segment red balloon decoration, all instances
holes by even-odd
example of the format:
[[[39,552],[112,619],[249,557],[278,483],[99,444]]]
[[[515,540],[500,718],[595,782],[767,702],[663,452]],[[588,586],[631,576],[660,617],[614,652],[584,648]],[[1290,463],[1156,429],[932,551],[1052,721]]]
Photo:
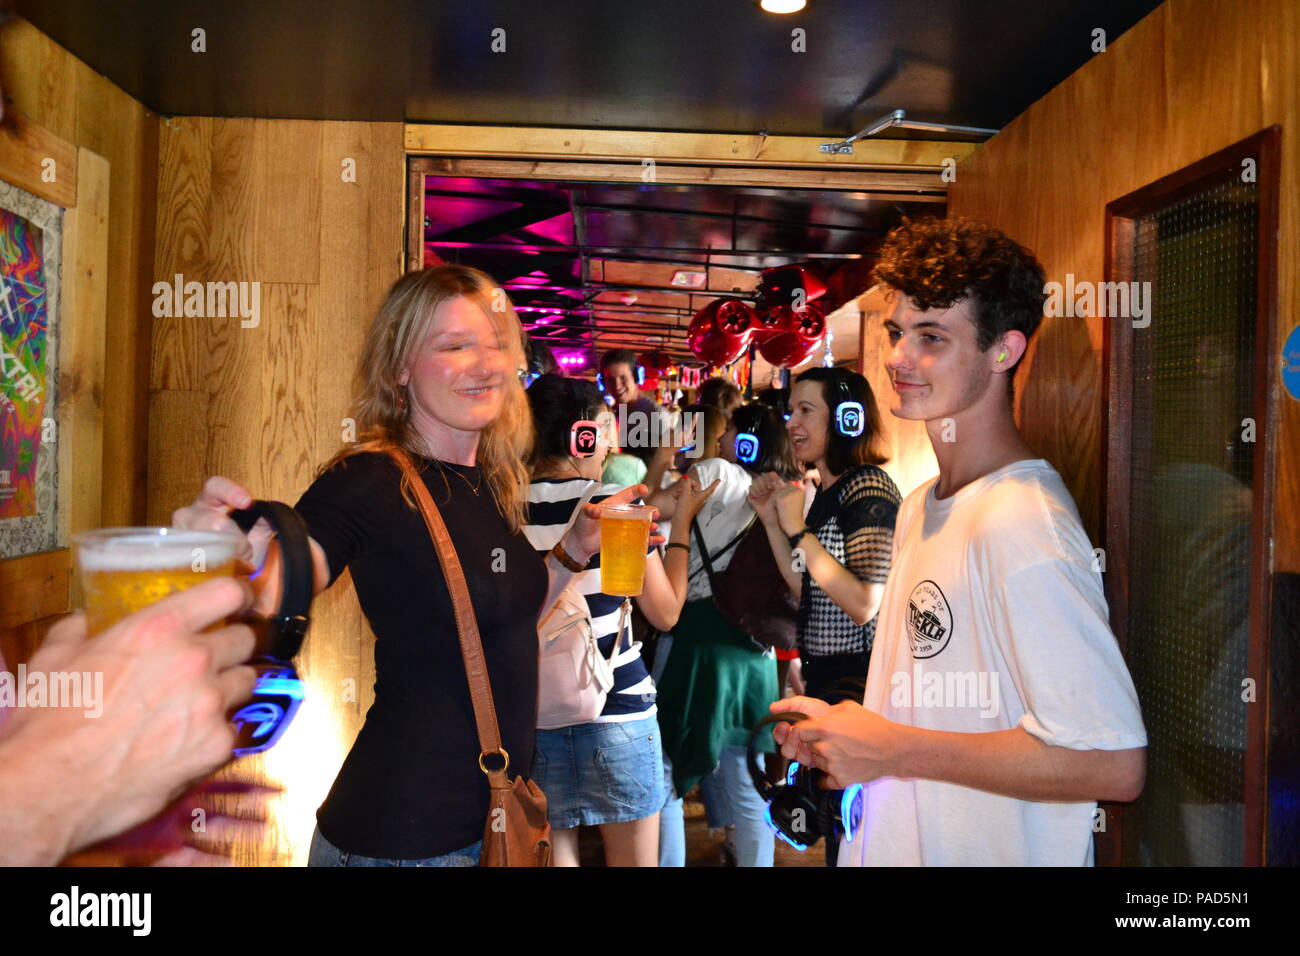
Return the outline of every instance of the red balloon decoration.
[[[758,286],[759,304],[757,310],[740,299],[728,297],[715,300],[696,313],[688,329],[688,344],[695,354],[710,365],[727,365],[739,358],[752,343],[757,344],[759,352],[775,367],[796,366],[810,357],[826,331],[825,311],[814,301],[826,293],[826,284],[803,266],[794,265],[765,270]],[[793,308],[802,301],[804,308]]]
[[[817,303],[809,302],[802,311],[797,311],[787,307],[773,309],[770,314],[776,318],[771,331],[758,345],[760,354],[775,367],[792,367],[800,364],[812,356],[826,330],[825,314]]]
[[[708,304],[694,316],[688,329],[688,344],[694,353],[707,363],[713,365],[727,365],[742,355],[748,346],[757,318],[754,309],[742,300],[734,298],[720,298]]]

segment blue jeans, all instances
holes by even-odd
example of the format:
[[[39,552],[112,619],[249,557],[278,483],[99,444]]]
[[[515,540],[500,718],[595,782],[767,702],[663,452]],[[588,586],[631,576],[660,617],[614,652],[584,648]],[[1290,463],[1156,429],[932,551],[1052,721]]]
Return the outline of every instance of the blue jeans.
[[[463,849],[447,854],[430,858],[406,860],[368,857],[342,851],[325,839],[317,826],[313,834],[309,852],[308,867],[474,867],[478,866],[481,847],[481,840]]]
[[[747,766],[745,748],[728,746],[721,751],[719,764],[701,786],[709,803],[706,808],[710,826],[734,826],[737,861],[739,867],[770,867],[774,865],[775,835],[765,820],[766,804],[754,788]],[[686,858],[682,799],[673,792],[670,762],[665,758],[665,772],[669,797],[660,817],[660,867],[684,867]]]

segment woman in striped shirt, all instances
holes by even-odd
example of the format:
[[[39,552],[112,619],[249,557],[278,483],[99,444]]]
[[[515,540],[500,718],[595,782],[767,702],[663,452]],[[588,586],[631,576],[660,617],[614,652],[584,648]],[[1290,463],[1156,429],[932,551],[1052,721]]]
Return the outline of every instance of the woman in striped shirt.
[[[654,684],[627,627],[620,632],[622,598],[601,593],[599,558],[596,554],[576,585],[585,598],[600,651],[608,659],[616,641],[620,644],[613,658],[614,684],[601,715],[591,723],[538,731],[532,775],[547,795],[555,865],[578,866],[578,826],[600,826],[608,866],[655,866],[658,858],[658,814],[665,801],[661,743],[656,713]],[[532,461],[525,534],[536,550],[548,553],[562,534],[585,493],[594,504],[622,489],[598,483],[608,448],[609,414],[596,387],[590,382],[544,374],[527,390],[537,435]],[[674,523],[664,558],[653,548],[647,558],[644,591],[635,600],[650,624],[664,631],[674,627],[686,597],[690,522],[718,483],[702,491],[696,482],[685,478],[674,489],[686,520]],[[570,434],[575,421],[592,420],[606,427],[591,457],[571,455]]]

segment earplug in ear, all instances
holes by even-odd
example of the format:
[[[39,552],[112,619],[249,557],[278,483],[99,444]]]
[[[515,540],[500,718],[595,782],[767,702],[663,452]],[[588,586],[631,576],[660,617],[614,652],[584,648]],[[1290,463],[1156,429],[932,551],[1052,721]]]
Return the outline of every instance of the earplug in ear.
[[[1004,361],[1006,358],[1008,353],[1004,350],[998,355],[997,360],[999,362]]]

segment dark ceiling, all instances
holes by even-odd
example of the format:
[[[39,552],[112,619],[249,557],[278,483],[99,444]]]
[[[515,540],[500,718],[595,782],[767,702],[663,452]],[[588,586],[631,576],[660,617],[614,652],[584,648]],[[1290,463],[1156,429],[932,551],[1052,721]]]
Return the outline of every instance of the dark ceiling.
[[[736,132],[843,137],[899,107],[916,119],[999,129],[1092,57],[1093,28],[1104,28],[1109,43],[1157,6],[1159,0],[813,0],[808,11],[784,17],[765,13],[751,0],[471,0],[463,3],[426,0],[19,0],[18,11],[44,32],[148,106],[163,114]],[[807,52],[793,52],[791,30],[804,29]],[[205,30],[206,52],[190,51],[195,28]],[[505,52],[492,52],[493,30],[504,30]]]

